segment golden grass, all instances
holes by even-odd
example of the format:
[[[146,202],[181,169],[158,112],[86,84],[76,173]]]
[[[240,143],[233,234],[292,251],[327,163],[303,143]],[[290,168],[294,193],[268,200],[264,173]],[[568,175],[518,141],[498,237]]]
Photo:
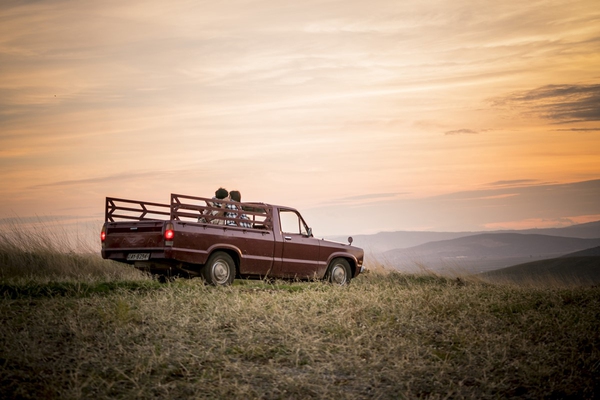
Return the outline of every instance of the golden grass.
[[[527,287],[547,288],[550,287],[577,287],[597,285],[600,284],[600,257],[570,257],[545,260],[541,260],[481,274],[481,279],[490,282]]]
[[[357,399],[426,398],[593,398],[600,395],[600,288],[524,288],[426,275],[403,275],[384,268],[359,277],[347,287],[337,287],[319,282],[287,282],[237,281],[229,288],[208,287],[199,279],[179,280],[163,285],[140,274],[135,280],[126,265],[120,265],[125,275],[106,275],[104,259],[61,270],[55,265],[47,275],[43,267],[63,258],[40,263],[36,273],[19,280],[12,269],[3,261],[0,290],[0,392],[3,398],[48,398],[65,399],[88,398],[171,398]],[[4,269],[13,271],[8,277]]]
[[[0,226],[0,280],[5,281],[37,282],[66,281],[91,282],[121,280],[140,280],[148,277],[136,270],[115,262],[106,261],[101,258],[99,240],[96,249],[88,244],[94,241],[73,241],[68,232],[58,225],[50,225],[38,224],[25,228],[14,223]]]
[[[466,398],[591,396],[599,392],[596,377],[600,363],[599,328],[600,293],[599,289],[532,291],[460,283],[439,278],[371,274],[355,281],[346,289],[320,283],[240,282],[230,288],[205,287],[199,280],[180,281],[160,286],[119,287],[109,292],[86,294],[77,289],[57,295],[14,290],[12,296],[0,302],[1,337],[0,391],[16,398],[110,398],[114,397],[209,398],[371,398],[462,397]]]

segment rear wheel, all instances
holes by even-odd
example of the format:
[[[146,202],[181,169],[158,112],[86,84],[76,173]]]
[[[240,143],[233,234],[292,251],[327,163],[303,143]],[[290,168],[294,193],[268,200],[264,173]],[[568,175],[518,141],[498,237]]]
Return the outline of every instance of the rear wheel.
[[[351,269],[348,261],[342,258],[338,258],[333,260],[330,264],[327,271],[326,277],[327,281],[333,284],[340,285],[340,286],[349,284],[351,279]]]
[[[167,275],[163,274],[154,274],[154,275],[158,281],[158,282],[163,283],[167,283],[172,281],[173,279],[173,278]]]
[[[217,286],[225,286],[229,285],[233,282],[235,275],[235,264],[231,256],[224,252],[216,252],[211,255],[206,263],[203,267],[201,272],[202,276],[209,284]]]

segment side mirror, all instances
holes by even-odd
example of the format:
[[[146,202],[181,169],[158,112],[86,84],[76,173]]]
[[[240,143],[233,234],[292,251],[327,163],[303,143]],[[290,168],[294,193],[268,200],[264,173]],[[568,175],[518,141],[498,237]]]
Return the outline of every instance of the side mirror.
[[[307,231],[308,237],[313,237],[312,228],[309,227]]]
[[[350,236],[349,238],[348,236],[348,241],[350,245],[352,244],[353,240],[354,239]]]

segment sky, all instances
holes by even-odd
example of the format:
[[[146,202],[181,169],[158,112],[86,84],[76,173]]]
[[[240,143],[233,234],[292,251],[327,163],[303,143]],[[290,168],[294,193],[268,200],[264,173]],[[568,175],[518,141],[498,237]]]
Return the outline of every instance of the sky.
[[[211,197],[219,186],[240,190],[244,200],[297,207],[317,235],[362,234],[400,230],[462,231],[562,226],[600,220],[600,70],[600,9],[596,0],[570,1],[537,0],[527,1],[424,0],[316,1],[249,0],[245,1],[124,1],[3,0],[0,9],[0,222],[50,219],[80,224],[102,225],[105,196],[168,203],[170,193]]]

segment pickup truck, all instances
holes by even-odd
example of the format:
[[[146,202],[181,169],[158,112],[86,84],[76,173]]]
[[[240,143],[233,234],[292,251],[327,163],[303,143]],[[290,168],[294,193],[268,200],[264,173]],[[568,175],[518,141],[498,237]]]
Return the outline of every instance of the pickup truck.
[[[203,277],[209,284],[220,286],[230,285],[235,278],[323,279],[338,285],[346,285],[364,270],[363,264],[364,250],[353,246],[351,236],[348,245],[316,238],[298,211],[292,208],[262,203],[235,202],[176,194],[171,194],[170,204],[157,203],[106,197],[105,220],[101,232],[102,258],[130,264],[139,269],[155,274],[164,279],[172,276]]]

